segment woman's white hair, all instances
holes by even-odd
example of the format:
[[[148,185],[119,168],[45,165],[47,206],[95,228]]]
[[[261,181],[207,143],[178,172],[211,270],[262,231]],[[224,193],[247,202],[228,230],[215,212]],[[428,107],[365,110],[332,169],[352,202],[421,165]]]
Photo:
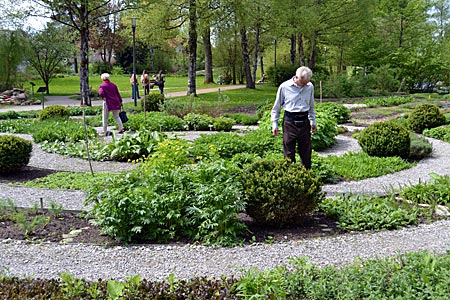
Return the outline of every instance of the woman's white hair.
[[[312,76],[312,72],[310,68],[303,66],[301,67],[299,67],[296,71],[296,76],[299,78],[304,78],[310,80]]]
[[[111,79],[110,78],[110,74],[106,73],[102,73],[104,74],[101,74],[101,78],[103,81]]]

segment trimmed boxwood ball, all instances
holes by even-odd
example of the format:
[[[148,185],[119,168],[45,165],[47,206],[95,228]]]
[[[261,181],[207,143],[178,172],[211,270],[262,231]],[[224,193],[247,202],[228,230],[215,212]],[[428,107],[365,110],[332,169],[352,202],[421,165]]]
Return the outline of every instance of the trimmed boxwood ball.
[[[39,111],[38,118],[40,120],[53,119],[57,118],[62,119],[60,118],[65,119],[69,117],[69,110],[65,106],[59,105],[53,105],[45,107],[43,110]]]
[[[411,141],[409,131],[404,126],[391,122],[377,122],[372,124],[361,132],[359,135],[358,142],[364,152],[371,156],[384,157],[398,156],[402,158],[407,158],[409,157]]]
[[[164,104],[165,98],[163,94],[150,93],[150,94],[145,96],[145,99],[143,96],[141,99],[141,104],[142,110],[149,111],[160,111],[160,105]],[[145,107],[144,105],[145,102]]]
[[[19,170],[28,164],[31,156],[32,148],[32,143],[29,141],[22,138],[11,135],[0,135],[0,173],[11,173]]]
[[[415,107],[409,116],[408,121],[409,126],[413,131],[418,133],[422,133],[424,129],[429,129],[437,127],[445,124],[446,120],[445,116],[442,114],[437,106],[433,104],[425,103],[427,104],[422,104]]]
[[[264,159],[245,166],[240,178],[243,188],[244,199],[247,203],[246,212],[257,224],[278,227],[299,224],[303,221],[306,214],[314,210],[319,203],[324,199],[324,195],[321,190],[322,186],[320,178],[304,168],[301,164],[293,163],[287,160],[266,160]]]

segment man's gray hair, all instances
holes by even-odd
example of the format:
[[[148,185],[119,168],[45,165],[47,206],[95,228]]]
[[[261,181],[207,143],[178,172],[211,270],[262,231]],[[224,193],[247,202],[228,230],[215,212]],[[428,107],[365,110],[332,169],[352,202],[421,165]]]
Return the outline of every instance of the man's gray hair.
[[[110,78],[110,74],[106,73],[102,73],[104,74],[101,74],[101,78],[103,81],[111,79]]]
[[[296,76],[299,78],[304,78],[310,80],[312,76],[312,72],[311,69],[305,66],[301,66],[303,67],[299,67],[296,71]]]

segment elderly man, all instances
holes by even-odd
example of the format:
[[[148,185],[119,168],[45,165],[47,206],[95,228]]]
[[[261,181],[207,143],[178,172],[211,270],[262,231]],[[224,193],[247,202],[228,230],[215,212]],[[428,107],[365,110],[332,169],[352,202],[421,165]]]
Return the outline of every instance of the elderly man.
[[[278,122],[280,115],[281,108],[284,108],[284,117],[282,126],[283,130],[283,146],[284,156],[294,162],[296,161],[295,155],[296,151],[296,147],[298,144],[298,150],[302,163],[307,169],[311,169],[311,155],[312,151],[311,134],[317,130],[316,125],[316,120],[314,108],[314,86],[310,81],[313,72],[307,67],[301,67],[296,70],[295,76],[281,84],[278,89],[275,102],[271,113],[272,129],[273,136],[277,136],[279,132],[278,127]]]

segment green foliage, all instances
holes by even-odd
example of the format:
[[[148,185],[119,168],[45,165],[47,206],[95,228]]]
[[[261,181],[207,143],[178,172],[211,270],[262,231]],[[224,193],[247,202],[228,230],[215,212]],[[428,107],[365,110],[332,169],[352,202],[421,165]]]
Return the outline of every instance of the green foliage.
[[[259,118],[258,116],[254,115],[250,115],[242,113],[235,113],[231,114],[227,113],[228,114],[223,114],[223,117],[231,118],[235,120],[236,124],[245,125],[249,125],[247,126],[253,125],[257,125]]]
[[[102,227],[102,232],[127,242],[136,239],[146,239],[162,241],[186,237],[206,243],[226,245],[236,242],[237,238],[246,228],[244,224],[237,220],[237,214],[243,210],[245,204],[241,199],[239,183],[233,178],[238,171],[228,166],[222,161],[218,160],[210,164],[201,164],[194,168],[177,168],[173,169],[168,166],[146,167],[139,168],[123,176],[118,176],[95,187],[89,194],[86,204],[94,204],[87,216],[95,218],[95,224]]]
[[[183,119],[185,123],[188,127],[188,130],[205,131],[210,130],[210,125],[213,125],[213,118],[205,114],[200,114],[190,113],[185,116],[184,117]]]
[[[231,131],[234,124],[235,126],[236,122],[234,119],[225,117],[216,117],[213,122],[213,126],[216,131]]]
[[[241,137],[247,144],[247,153],[255,153],[261,157],[265,157],[268,153],[273,152],[278,152],[282,153],[282,136],[274,137],[271,131],[263,128],[258,128],[258,129],[250,131]]]
[[[423,131],[423,135],[429,137],[441,140],[446,142],[450,142],[450,126],[439,126],[441,127],[437,127],[430,129],[426,129]],[[1,126],[1,122],[0,124]]]
[[[95,174],[94,176],[89,173],[58,172],[44,177],[35,179],[27,182],[21,183],[19,184],[24,186],[38,188],[55,189],[80,190],[87,191],[95,182],[99,182],[111,177],[116,175],[115,174],[99,173]]]
[[[46,107],[42,110],[39,112],[38,117],[39,120],[54,119],[65,119],[69,117],[69,111],[65,106],[59,105],[52,105]]]
[[[292,78],[295,74],[298,67],[294,65],[290,64],[286,64],[284,65],[282,64],[278,65],[277,63],[276,70],[273,66],[269,66],[266,71],[267,79],[273,83],[277,87],[282,83],[287,80]]]
[[[394,194],[384,198],[378,196],[356,195],[344,195],[335,199],[328,198],[320,204],[319,209],[325,212],[325,214],[338,220],[338,223],[341,228],[355,231],[372,230],[394,229],[418,223],[418,218],[419,212],[417,206],[412,206],[399,204]]]
[[[245,152],[251,152],[248,144],[240,135],[233,133],[220,132],[215,134],[203,134],[198,138],[193,141],[193,145],[191,151],[192,155],[198,160],[219,157],[217,158],[231,159],[235,154]]]
[[[36,120],[30,119],[22,119],[12,120],[8,119],[10,120],[4,120],[0,122],[0,132],[13,133],[17,133],[28,134],[32,133],[35,127],[38,122]]]
[[[146,130],[151,131],[179,131],[184,130],[184,121],[180,118],[172,115],[168,115],[164,113],[158,112],[149,112],[144,117],[144,113],[132,114],[128,114],[129,120],[125,125],[129,130],[134,131]]]
[[[11,119],[16,119],[20,118],[20,117],[19,113],[13,110],[10,110],[6,112],[0,112],[0,120]]]
[[[0,135],[0,173],[11,173],[19,170],[28,164],[31,156],[32,148],[32,143],[22,138],[11,135]]]
[[[246,165],[239,179],[242,183],[244,194],[244,198],[247,203],[246,213],[254,219],[256,223],[261,224],[280,227],[300,223],[305,214],[311,212],[324,197],[321,191],[321,184],[320,179],[307,170],[300,164],[293,164],[286,160],[277,161],[271,160],[259,160],[250,165]]]
[[[376,157],[370,156],[366,153],[362,152],[348,152],[341,156],[330,155],[322,159],[330,166],[334,173],[346,180],[359,180],[367,178],[376,177],[400,171],[414,166],[416,164],[407,162],[399,157]]]
[[[166,166],[173,168],[180,167],[190,164],[194,163],[194,159],[190,153],[191,142],[186,140],[178,139],[169,140],[160,141],[156,146],[153,153],[143,163],[145,167],[149,167]]]
[[[338,175],[334,170],[329,160],[321,156],[319,156],[317,152],[313,151],[312,154],[312,167],[311,169],[315,176],[319,177],[323,183],[336,183],[340,180]]]
[[[144,105],[144,97],[141,98],[141,106],[142,110],[148,111],[158,111],[160,110],[160,106],[164,103],[165,99],[164,94],[151,93],[145,97],[145,108]]]
[[[93,115],[97,115],[101,116],[102,112],[102,106],[71,106],[67,108],[70,116],[82,116],[84,110],[85,115],[88,116]]]
[[[402,96],[390,96],[388,97],[381,97],[369,98],[365,99],[363,103],[367,105],[368,107],[393,106],[397,106],[399,105],[413,102],[413,98],[409,96],[406,97]]]
[[[71,142],[56,141],[52,142],[44,141],[40,143],[40,147],[45,151],[51,153],[56,153],[72,157],[77,157],[81,158],[88,159],[85,141]],[[88,142],[90,158],[95,161],[102,161],[110,158],[110,153],[104,151],[105,145],[96,139],[90,139]]]
[[[166,138],[165,133],[153,132],[145,130],[143,131],[138,131],[132,135],[124,133],[120,139],[116,138],[114,132],[112,138],[112,142],[105,146],[103,150],[110,155],[111,158],[118,161],[134,161],[140,159],[144,159],[150,155],[154,150],[154,148],[158,143]]]
[[[166,99],[163,103],[159,105],[159,110],[165,113],[170,115],[174,115],[180,118],[184,118],[187,114],[192,113],[195,111],[198,106],[198,105],[194,100],[194,96],[187,101],[183,101],[182,99],[176,98],[172,98]]]
[[[256,110],[257,116],[260,120],[266,113],[271,111],[274,105],[274,103],[269,103],[266,100],[257,107],[257,112]]]
[[[85,140],[85,134],[84,127],[83,123],[69,119],[63,120],[47,119],[47,120],[37,123],[33,133],[33,138],[34,142],[39,143],[45,141],[52,142],[56,141],[65,142],[75,142]],[[95,129],[89,126],[87,129],[88,139],[95,139],[98,135]]]
[[[433,173],[428,183],[421,183],[407,187],[402,188],[400,192],[401,197],[405,200],[420,204],[443,205],[450,205],[450,176],[446,175],[441,176]]]
[[[426,104],[421,104],[415,107],[409,116],[408,120],[409,126],[412,130],[418,133],[422,133],[424,129],[429,129],[440,126],[446,123],[445,116],[441,113],[436,105],[432,104],[424,103]]]
[[[422,159],[430,156],[432,152],[433,148],[431,144],[428,140],[423,137],[411,132],[410,135],[411,140],[410,153],[408,158],[414,160],[420,160]]]
[[[409,132],[407,129],[400,125],[390,122],[375,122],[361,132],[358,139],[359,144],[363,150],[365,152],[371,156],[385,157],[394,156],[399,156],[403,158],[408,158],[410,151],[411,142]]]
[[[321,112],[316,112],[316,119],[317,131],[311,135],[312,144],[312,148],[316,151],[320,151],[328,148],[335,144],[336,142],[335,136],[338,134],[336,126],[337,126],[335,119],[331,116],[328,116]]]
[[[320,112],[324,114],[323,115],[332,117],[336,120],[337,124],[342,124],[348,122],[351,116],[351,113],[349,109],[344,106],[344,105],[332,102],[326,102],[322,103],[319,103],[315,105],[316,112]]]

